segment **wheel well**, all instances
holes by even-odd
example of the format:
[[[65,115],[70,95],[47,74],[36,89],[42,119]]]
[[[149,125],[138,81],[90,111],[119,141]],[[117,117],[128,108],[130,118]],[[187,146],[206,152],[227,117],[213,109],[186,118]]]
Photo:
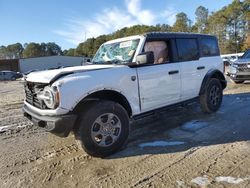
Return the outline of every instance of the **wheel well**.
[[[132,114],[132,110],[130,105],[125,96],[120,93],[116,91],[110,90],[101,90],[103,91],[98,91],[91,94],[86,97],[80,101],[74,109],[75,112],[78,112],[88,105],[92,103],[93,101],[102,100],[108,100],[113,101],[118,103],[125,108],[125,109],[128,113],[129,116],[133,115]]]
[[[215,70],[214,71],[208,72],[204,78],[202,82],[201,88],[200,89],[200,93],[199,93],[200,95],[204,93],[205,91],[206,86],[209,79],[214,78],[218,79],[219,80],[220,80],[223,90],[224,89],[226,88],[227,84],[226,80],[223,74],[224,73],[219,72],[221,71]]]
[[[222,87],[224,90],[226,87],[226,81],[224,76],[221,72],[215,71],[217,72],[214,72],[210,78],[215,78],[219,80],[220,80]]]

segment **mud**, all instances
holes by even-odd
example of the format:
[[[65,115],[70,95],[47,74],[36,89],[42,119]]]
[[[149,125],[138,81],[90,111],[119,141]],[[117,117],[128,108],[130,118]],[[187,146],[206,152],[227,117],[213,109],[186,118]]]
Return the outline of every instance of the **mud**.
[[[75,142],[73,134],[63,139],[46,132],[42,129],[34,126],[22,116],[23,86],[18,80],[14,82],[0,82],[0,187],[99,187],[219,187],[250,187],[250,87],[250,83],[235,85],[229,82],[229,86],[224,92],[223,104],[219,111],[213,114],[203,114],[197,104],[193,104],[183,107],[176,108],[145,119],[132,122],[130,138],[126,147],[121,151],[105,159],[95,158],[87,155]]]

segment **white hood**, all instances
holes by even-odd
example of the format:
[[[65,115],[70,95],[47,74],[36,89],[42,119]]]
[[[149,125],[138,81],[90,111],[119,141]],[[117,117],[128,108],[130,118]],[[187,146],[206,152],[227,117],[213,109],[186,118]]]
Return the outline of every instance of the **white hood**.
[[[87,71],[94,70],[105,69],[114,67],[117,65],[86,65],[82,66],[78,66],[65,68],[59,69],[42,71],[34,72],[31,73],[26,76],[26,81],[40,83],[50,83],[52,80],[61,75],[65,75],[74,73]]]

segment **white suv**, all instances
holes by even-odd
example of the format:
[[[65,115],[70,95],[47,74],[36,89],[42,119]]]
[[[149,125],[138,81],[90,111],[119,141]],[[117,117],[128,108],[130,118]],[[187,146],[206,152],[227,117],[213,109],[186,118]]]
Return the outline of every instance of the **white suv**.
[[[220,57],[217,39],[213,36],[196,34],[180,33],[154,33],[123,38],[105,42],[99,49],[89,65],[31,73],[26,77],[25,86],[26,97],[23,108],[25,116],[41,127],[61,137],[66,137],[72,130],[87,153],[94,156],[105,157],[119,150],[127,140],[129,132],[129,120],[143,117],[161,110],[198,99],[204,112],[210,113],[215,111],[220,107],[223,95],[222,91],[226,86],[226,81],[223,73],[223,63]]]

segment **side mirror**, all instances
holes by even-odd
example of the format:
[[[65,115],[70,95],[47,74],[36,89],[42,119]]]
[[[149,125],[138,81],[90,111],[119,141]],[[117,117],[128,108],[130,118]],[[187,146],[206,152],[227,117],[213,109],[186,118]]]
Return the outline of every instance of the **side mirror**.
[[[137,55],[136,59],[136,63],[140,65],[143,64],[153,64],[154,62],[154,53],[151,51],[147,51],[149,52],[144,52]]]

